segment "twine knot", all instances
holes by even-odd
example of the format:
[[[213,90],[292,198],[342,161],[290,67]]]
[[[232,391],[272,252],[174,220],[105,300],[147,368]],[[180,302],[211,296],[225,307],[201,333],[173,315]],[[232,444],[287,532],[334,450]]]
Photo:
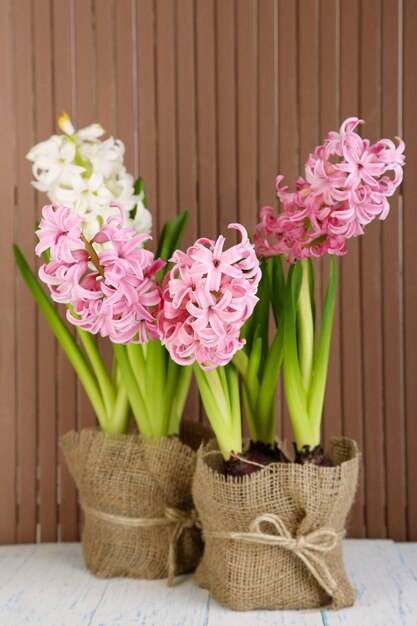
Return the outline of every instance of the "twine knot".
[[[250,525],[249,532],[227,532],[205,531],[204,535],[220,538],[280,547],[293,553],[300,558],[316,580],[329,596],[333,596],[337,586],[336,582],[323,558],[328,553],[335,549],[345,533],[339,533],[330,528],[322,528],[303,535],[299,534],[294,537],[290,532],[283,521],[278,515],[267,513],[259,516]],[[268,524],[273,527],[273,532],[267,531],[263,525]]]
[[[171,523],[175,525],[170,539],[167,562],[168,576],[167,585],[171,586],[175,577],[176,565],[177,565],[176,552],[178,542],[184,530],[195,526],[197,522],[197,515],[194,509],[187,511],[174,508],[167,508],[165,511],[165,516]]]
[[[182,524],[184,529],[189,528],[197,524],[197,515],[194,509],[186,511],[180,509],[172,508],[166,508],[165,513],[165,517],[173,523]]]
[[[167,561],[167,585],[172,585],[175,576],[177,563],[176,550],[178,542],[184,530],[198,525],[196,511],[193,509],[187,511],[175,508],[166,507],[163,517],[155,518],[135,518],[106,512],[98,510],[83,504],[82,507],[86,514],[90,515],[98,519],[114,524],[132,528],[146,528],[168,526],[173,526],[169,542]]]

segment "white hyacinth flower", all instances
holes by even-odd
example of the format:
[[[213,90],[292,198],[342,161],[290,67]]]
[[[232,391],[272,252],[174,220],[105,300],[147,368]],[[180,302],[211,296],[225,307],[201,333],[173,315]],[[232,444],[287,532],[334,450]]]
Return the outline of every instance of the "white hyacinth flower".
[[[65,185],[70,184],[70,180],[73,175],[82,174],[85,170],[85,168],[75,163],[76,152],[76,148],[74,144],[68,141],[63,137],[53,135],[49,140],[39,143],[32,148],[27,155],[28,159],[33,162],[32,170],[35,180],[32,185],[40,191],[48,193],[51,188],[57,184],[61,184]]]
[[[124,155],[125,151],[124,144],[119,140],[115,140],[112,136],[106,140],[99,142],[84,144],[83,148],[80,152],[83,158],[90,161],[94,170],[99,173],[108,178],[125,170],[124,163]]]
[[[150,213],[145,207],[143,194],[134,194],[134,178],[127,172],[124,163],[125,148],[122,141],[110,137],[104,140],[100,139],[105,132],[102,126],[96,123],[76,131],[68,114],[63,113],[57,121],[64,135],[53,135],[47,140],[37,144],[28,152],[27,157],[33,163],[32,168],[34,179],[32,183],[35,188],[47,194],[51,202],[70,208],[73,212],[83,216],[84,220],[83,229],[86,237],[91,240],[108,217],[118,212],[115,207],[109,207],[112,202],[121,203],[125,208],[127,213],[126,224],[134,227],[137,233],[150,233],[152,226],[152,218]]]

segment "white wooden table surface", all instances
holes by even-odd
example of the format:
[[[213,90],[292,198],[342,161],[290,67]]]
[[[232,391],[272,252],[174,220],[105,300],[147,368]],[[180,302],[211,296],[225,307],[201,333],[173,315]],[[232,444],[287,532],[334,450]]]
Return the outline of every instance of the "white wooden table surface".
[[[165,581],[140,581],[129,579],[98,579],[88,573],[83,563],[80,544],[49,544],[0,547],[0,626],[38,625],[43,626],[217,626],[337,626],[417,626],[417,544],[395,544],[390,541],[348,540],[345,544],[345,561],[348,573],[357,593],[357,601],[355,607],[337,612],[327,611],[262,611],[237,613],[226,610],[209,597],[209,593],[193,584],[191,575],[179,577],[174,587],[168,588]]]

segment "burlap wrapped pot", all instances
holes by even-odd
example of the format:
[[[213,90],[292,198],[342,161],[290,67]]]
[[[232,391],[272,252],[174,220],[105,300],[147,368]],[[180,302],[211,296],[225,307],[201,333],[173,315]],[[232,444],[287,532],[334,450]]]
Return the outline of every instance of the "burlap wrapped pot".
[[[91,572],[100,577],[125,576],[144,579],[154,579],[168,576],[170,583],[174,575],[192,570],[198,563],[202,550],[201,533],[196,527],[191,492],[191,485],[196,462],[196,450],[209,431],[199,424],[188,422],[182,429],[180,438],[174,437],[146,439],[137,434],[111,435],[95,429],[86,429],[78,433],[72,431],[61,437],[60,442],[66,462],[77,486],[85,518],[82,534],[83,553],[86,565]]]
[[[214,441],[199,449],[193,484],[193,499],[202,527],[205,544],[203,556],[195,574],[195,582],[211,591],[215,599],[230,609],[239,610],[262,609],[305,609],[322,607],[339,608],[350,606],[354,603],[355,595],[344,569],[342,557],[342,542],[346,520],[354,498],[357,484],[360,454],[354,441],[344,438],[336,438],[331,441],[329,455],[335,464],[333,468],[291,464],[274,464],[245,477],[225,477],[221,471],[222,459]]]

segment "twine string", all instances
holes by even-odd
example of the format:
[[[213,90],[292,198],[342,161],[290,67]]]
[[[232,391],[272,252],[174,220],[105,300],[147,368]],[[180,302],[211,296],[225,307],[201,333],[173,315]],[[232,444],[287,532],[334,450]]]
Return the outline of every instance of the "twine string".
[[[272,546],[276,546],[294,553],[297,557],[301,559],[316,580],[329,596],[333,597],[337,584],[323,558],[328,553],[335,549],[344,536],[344,532],[339,533],[330,528],[321,528],[305,535],[292,536],[282,519],[274,514],[268,513],[258,516],[252,523],[248,532],[204,531],[204,537],[213,537],[221,539],[229,539],[251,543],[255,543]],[[266,524],[270,524],[275,532],[267,532],[261,528]]]
[[[151,518],[134,518],[101,511],[83,504],[82,507],[86,514],[90,515],[98,519],[117,525],[133,528],[146,528],[172,526],[172,530],[169,543],[167,562],[167,569],[168,577],[167,584],[171,586],[175,577],[177,562],[177,544],[184,530],[197,525],[197,518],[195,510],[184,511],[176,508],[166,508],[163,517]]]

